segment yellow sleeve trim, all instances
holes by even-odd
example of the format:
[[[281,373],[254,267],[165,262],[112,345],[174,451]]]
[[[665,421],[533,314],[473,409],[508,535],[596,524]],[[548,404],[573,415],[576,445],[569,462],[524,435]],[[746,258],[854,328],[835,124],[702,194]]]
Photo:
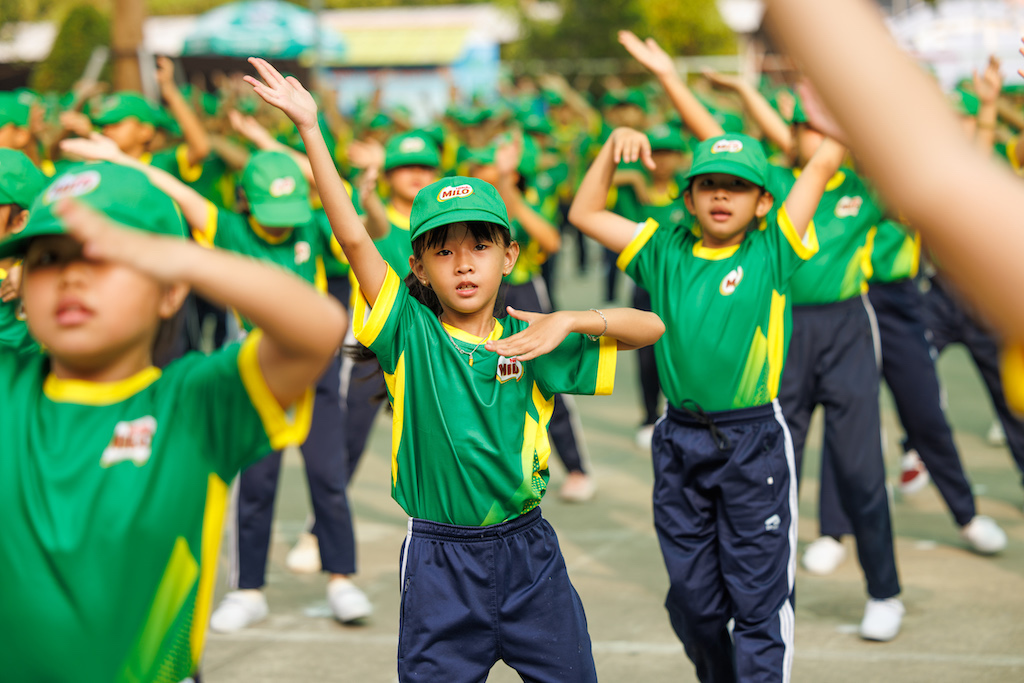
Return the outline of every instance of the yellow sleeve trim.
[[[1000,355],[1000,372],[1006,400],[1011,409],[1019,415],[1024,415],[1024,347],[1018,343],[1012,343],[1005,346]]]
[[[192,233],[193,237],[197,243],[204,247],[213,248],[217,231],[218,221],[218,210],[215,204],[207,200],[206,203],[207,213],[206,224],[200,229],[192,228]]]
[[[193,183],[197,181],[201,178],[203,171],[202,163],[194,165],[189,162],[189,149],[187,144],[183,143],[178,146],[175,151],[175,155],[181,179],[187,183]]]
[[[594,395],[609,395],[613,392],[618,346],[618,340],[608,337],[601,337],[599,355],[597,381]]]
[[[356,297],[354,304],[353,317],[353,331],[357,340],[368,348],[375,342],[390,314],[397,298],[402,282],[393,269],[388,265],[386,277],[375,302],[370,304],[360,289],[360,296]],[[366,310],[367,305],[371,306],[368,317]]]
[[[796,254],[803,260],[808,260],[818,252],[819,245],[813,220],[809,222],[804,238],[801,240],[788,213],[787,207],[784,203],[777,215],[779,227]]]
[[[1017,148],[1020,142],[1020,137],[1015,137],[1006,144],[1006,155],[1011,166],[1016,173],[1020,174],[1022,169],[1017,156]]]
[[[621,253],[616,262],[617,267],[621,270],[625,271],[628,266],[650,239],[658,228],[659,224],[653,218],[648,218],[643,227]]]
[[[259,415],[265,431],[270,440],[272,449],[279,450],[291,445],[301,445],[306,439],[310,429],[313,409],[314,389],[311,385],[293,407],[294,413],[290,421],[285,411],[270,391],[259,363],[258,350],[262,334],[262,330],[254,329],[243,343],[238,355],[238,363],[240,376],[251,401]]]

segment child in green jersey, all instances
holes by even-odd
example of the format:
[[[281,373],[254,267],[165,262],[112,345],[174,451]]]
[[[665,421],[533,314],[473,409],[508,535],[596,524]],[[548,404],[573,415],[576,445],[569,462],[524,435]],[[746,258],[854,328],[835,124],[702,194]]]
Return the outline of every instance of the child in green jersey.
[[[789,333],[789,282],[796,270],[816,252],[818,244],[811,218],[827,182],[842,159],[842,146],[827,143],[807,166],[775,218],[768,219],[775,199],[765,189],[769,169],[760,143],[745,135],[724,135],[704,141],[696,149],[682,198],[695,220],[663,227],[650,218],[642,225],[604,209],[617,164],[642,159],[649,168],[653,165],[649,138],[631,129],[616,129],[602,149],[577,192],[569,217],[579,229],[620,254],[617,265],[650,292],[652,309],[666,322],[666,335],[655,346],[658,374],[669,405],[653,434],[655,524],[671,583],[666,603],[671,623],[702,681],[788,681],[792,664],[794,580],[797,512],[795,453],[777,397]]]
[[[596,681],[596,675],[582,607],[569,579],[553,532],[538,508],[548,480],[546,428],[555,392],[606,393],[611,390],[615,350],[654,343],[664,329],[657,316],[629,309],[541,314],[513,310],[501,323],[493,315],[502,277],[512,271],[519,249],[510,236],[507,209],[494,187],[477,179],[454,177],[436,182],[417,193],[409,220],[413,253],[410,278],[403,282],[380,254],[351,207],[316,124],[316,104],[295,78],[284,78],[264,60],[252,59],[265,83],[246,77],[258,95],[288,114],[302,135],[334,234],[347,255],[362,289],[353,314],[356,337],[380,359],[393,409],[392,495],[412,518],[402,554],[402,610],[399,641],[399,680],[410,681],[482,680],[500,658],[527,679],[538,681]]]
[[[0,353],[0,393],[8,398],[0,415],[4,444],[0,467],[0,582],[4,587],[0,616],[4,637],[0,665],[5,681],[71,680],[87,682],[183,680],[195,674],[202,654],[229,480],[269,450],[302,441],[308,428],[312,393],[309,388],[333,355],[347,325],[344,309],[292,275],[259,262],[189,243],[177,206],[136,170],[104,162],[70,166],[34,201],[26,228],[0,242],[0,257],[25,257],[21,294],[31,332],[46,351],[40,354]],[[190,288],[240,310],[260,330],[212,355],[190,354],[160,370],[153,366],[153,348],[160,326],[177,311]],[[294,419],[284,410],[295,405]]]

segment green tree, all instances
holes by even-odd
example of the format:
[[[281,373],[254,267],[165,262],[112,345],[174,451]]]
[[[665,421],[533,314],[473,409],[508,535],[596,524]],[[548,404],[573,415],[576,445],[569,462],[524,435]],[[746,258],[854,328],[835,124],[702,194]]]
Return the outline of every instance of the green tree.
[[[37,91],[68,91],[80,77],[94,49],[100,46],[110,46],[110,27],[109,20],[91,5],[79,5],[70,10],[59,30],[50,54],[34,71],[30,80],[30,86]]]
[[[527,27],[527,37],[521,46],[511,52],[518,58],[557,59],[621,57],[624,53],[617,41],[617,32],[622,28],[634,29],[641,25],[643,18],[639,2],[635,0],[559,0],[563,19],[556,23],[528,22]]]
[[[735,36],[722,19],[713,0],[688,0],[684,2],[645,2],[640,4],[643,15],[642,29],[637,34],[653,36],[671,55],[700,55],[735,54],[737,47]]]

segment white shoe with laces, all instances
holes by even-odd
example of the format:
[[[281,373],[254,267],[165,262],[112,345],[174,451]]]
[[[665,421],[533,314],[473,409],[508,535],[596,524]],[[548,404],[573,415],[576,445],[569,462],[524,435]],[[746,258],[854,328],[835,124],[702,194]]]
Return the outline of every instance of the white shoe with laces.
[[[896,597],[887,599],[869,599],[867,603],[859,631],[862,639],[875,641],[884,642],[892,640],[899,632],[902,619],[905,613],[905,608],[900,600]]]
[[[970,522],[962,527],[960,531],[961,537],[966,540],[974,551],[983,555],[990,555],[1004,550],[1007,544],[1007,535],[992,518],[984,515],[975,515]]]
[[[843,544],[830,536],[821,536],[807,546],[802,557],[802,565],[809,572],[816,575],[829,575],[845,560],[847,552]]]
[[[261,621],[268,616],[268,607],[266,599],[262,591],[257,589],[231,591],[226,594],[212,615],[210,621],[210,627],[213,631],[221,633],[234,633]]]
[[[327,584],[327,599],[332,612],[336,619],[343,623],[351,623],[369,616],[373,610],[372,605],[367,597],[350,579],[343,577],[334,577]]]

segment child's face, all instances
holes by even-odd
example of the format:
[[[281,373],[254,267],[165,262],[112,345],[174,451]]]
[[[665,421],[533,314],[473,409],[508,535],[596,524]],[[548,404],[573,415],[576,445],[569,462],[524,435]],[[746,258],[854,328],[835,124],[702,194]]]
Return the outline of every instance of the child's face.
[[[28,146],[32,139],[29,129],[16,126],[11,122],[0,127],[0,147],[21,150]]]
[[[651,174],[657,180],[664,180],[671,179],[682,164],[683,158],[681,153],[673,150],[654,150],[652,156],[655,166]]]
[[[707,246],[716,247],[732,246],[741,242],[752,220],[764,218],[774,203],[771,195],[752,183],[736,176],[720,173],[712,173],[696,176],[691,186],[684,194],[684,201],[688,210],[695,215],[702,228],[704,242]]]
[[[118,122],[104,126],[101,131],[103,135],[113,140],[124,153],[134,153],[140,146],[144,146],[152,139],[154,132],[153,126],[142,123],[131,116]]]
[[[133,360],[143,368],[151,364],[151,349],[161,320],[174,316],[185,293],[174,287],[165,287],[152,278],[126,266],[84,260],[79,242],[67,236],[57,235],[37,238],[31,242],[25,258],[22,299],[30,331],[37,340],[49,350],[55,364],[75,372],[92,373]]]
[[[458,226],[450,231],[444,244],[426,250],[418,261],[414,257],[411,263],[415,275],[432,288],[446,313],[466,316],[485,311],[487,315],[491,315],[503,277],[511,272],[519,253],[519,246],[514,242],[506,248],[503,243],[486,240],[477,240],[466,226]]]
[[[401,166],[388,171],[386,175],[394,195],[403,201],[412,202],[419,190],[436,181],[438,177],[436,169],[425,166]]]

